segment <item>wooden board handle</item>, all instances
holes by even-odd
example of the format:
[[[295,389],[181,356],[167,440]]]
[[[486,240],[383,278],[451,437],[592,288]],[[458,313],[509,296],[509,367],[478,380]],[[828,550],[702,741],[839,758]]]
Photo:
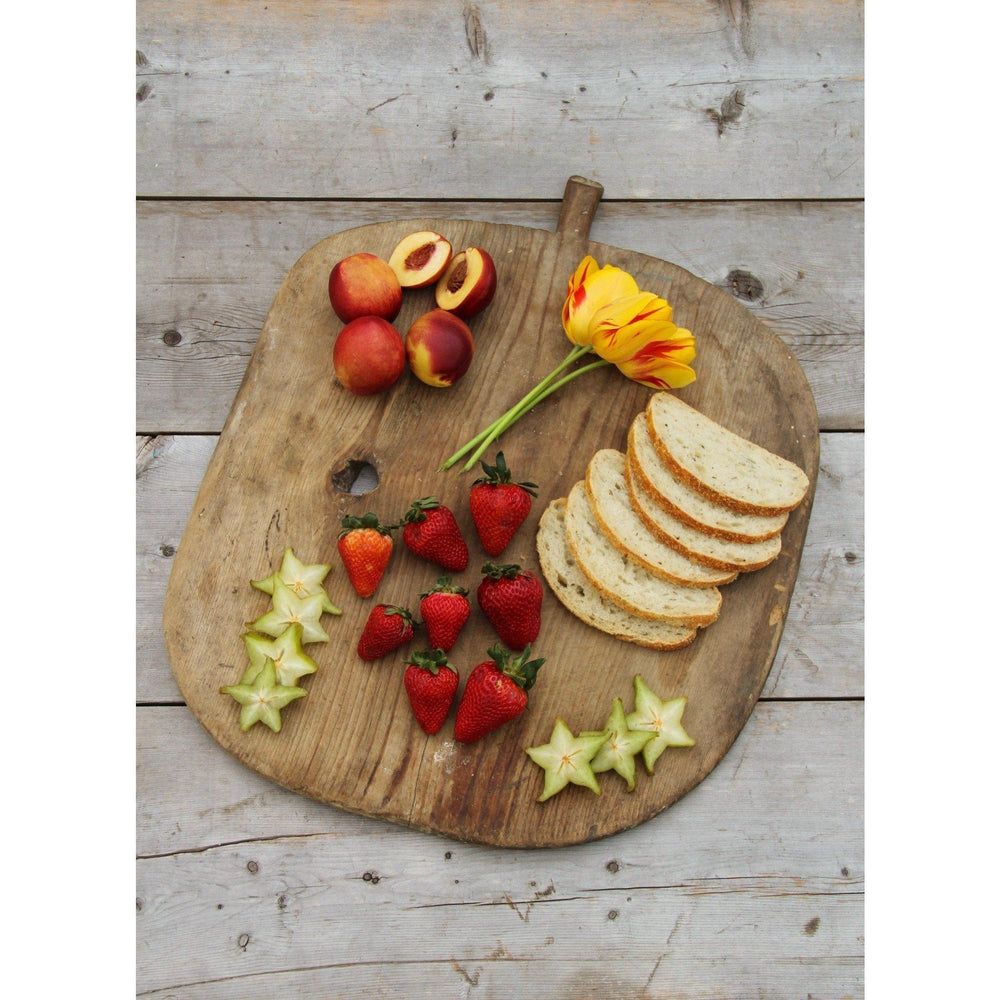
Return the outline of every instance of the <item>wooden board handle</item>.
[[[604,191],[602,184],[575,174],[569,178],[566,184],[556,232],[563,236],[583,242],[588,239],[593,218]]]

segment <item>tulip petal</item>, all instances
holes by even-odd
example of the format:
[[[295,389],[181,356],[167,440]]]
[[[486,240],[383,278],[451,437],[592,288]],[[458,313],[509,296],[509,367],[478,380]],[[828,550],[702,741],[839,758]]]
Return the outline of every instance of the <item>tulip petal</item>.
[[[697,376],[689,364],[695,357],[694,339],[690,331],[676,327],[674,340],[652,340],[638,349],[631,358],[618,363],[619,370],[629,378],[640,383],[657,389],[680,388],[694,381]]]
[[[638,348],[655,339],[669,339],[677,328],[671,321],[672,309],[666,301],[652,293],[644,292],[614,302],[598,311],[591,325],[593,332],[592,342],[595,350],[602,358],[616,364],[632,356]]]
[[[592,339],[592,320],[597,311],[616,300],[637,294],[639,290],[634,278],[622,269],[609,265],[599,268],[594,258],[587,256],[581,262],[567,286],[567,295],[562,312],[563,327],[569,339],[580,346],[590,346]]]

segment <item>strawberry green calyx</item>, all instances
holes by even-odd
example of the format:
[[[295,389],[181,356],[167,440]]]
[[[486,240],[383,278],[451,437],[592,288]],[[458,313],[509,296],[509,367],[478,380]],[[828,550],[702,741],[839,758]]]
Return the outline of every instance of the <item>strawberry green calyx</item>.
[[[287,686],[295,686],[300,678],[316,672],[318,664],[302,650],[303,629],[301,623],[294,623],[278,636],[273,638],[253,633],[244,633],[243,639],[250,662],[248,673],[244,675],[243,684],[253,678],[248,675],[253,671],[253,677],[262,667],[268,658],[274,662],[278,683]]]
[[[274,581],[276,577],[293,590],[298,597],[305,597],[320,594],[324,597],[324,612],[337,615],[342,613],[341,609],[331,602],[322,584],[332,567],[328,564],[305,564],[296,557],[292,548],[285,549],[280,569],[263,579],[251,581],[253,587],[269,595],[273,595]]]
[[[656,733],[650,730],[629,730],[621,698],[614,698],[612,711],[607,720],[603,732],[606,738],[599,751],[590,763],[594,773],[601,773],[613,770],[625,780],[629,791],[633,791],[635,787],[635,756],[651,741],[655,738]],[[595,731],[581,735],[599,735]]]
[[[561,717],[556,717],[549,743],[525,749],[528,756],[545,771],[543,791],[536,801],[543,803],[571,783],[586,787],[598,795],[602,794],[591,763],[609,735],[605,732],[593,733],[582,733],[576,738]]]
[[[272,609],[247,626],[253,630],[276,638],[291,625],[297,623],[302,625],[302,643],[329,642],[329,637],[318,621],[325,610],[323,595],[317,594],[302,598],[276,576],[273,581]]]
[[[537,678],[538,671],[545,662],[545,658],[527,659],[530,655],[530,645],[514,656],[499,644],[495,644],[488,649],[488,654],[494,661],[500,671],[509,677],[523,689],[527,691],[533,686]]]
[[[435,496],[429,496],[414,501],[409,508],[403,518],[403,523],[418,523],[426,519],[428,511],[433,510],[442,506]]]
[[[242,731],[247,731],[258,722],[262,722],[275,732],[279,732],[282,725],[280,710],[291,702],[307,695],[306,690],[301,687],[282,685],[277,682],[274,661],[268,658],[252,681],[220,688],[221,693],[229,695],[241,705],[239,724]]]
[[[669,747],[688,747],[696,744],[683,728],[681,720],[687,701],[686,696],[663,701],[651,691],[640,674],[634,676],[635,709],[625,717],[628,729],[652,731],[655,737],[644,745],[642,752],[647,772],[652,775],[656,760]]]
[[[341,523],[342,529],[338,535],[338,539],[343,537],[354,530],[371,529],[387,536],[400,525],[385,525],[380,522],[376,514],[369,512],[360,517],[353,515],[343,517]]]
[[[494,466],[490,466],[484,460],[480,463],[485,475],[475,480],[472,485],[504,485],[508,484],[520,487],[533,496],[537,497],[538,484],[531,482],[514,482],[510,470],[507,465],[502,451],[498,451],[496,457]]]
[[[406,624],[413,624],[413,617],[409,610],[400,606],[388,605],[383,608],[383,614],[387,616],[390,615],[398,615],[401,619],[401,628],[405,628]]]
[[[520,565],[516,564],[496,564],[489,562],[483,565],[481,572],[483,576],[495,580],[504,579],[515,579],[522,571]]]
[[[442,593],[468,595],[468,590],[460,585],[451,583],[451,578],[447,576],[438,577],[434,587],[430,590],[425,592],[421,592],[419,596],[423,598],[435,593]]]
[[[405,659],[405,663],[427,671],[435,677],[441,669],[455,671],[448,661],[447,654],[441,649],[415,651]]]

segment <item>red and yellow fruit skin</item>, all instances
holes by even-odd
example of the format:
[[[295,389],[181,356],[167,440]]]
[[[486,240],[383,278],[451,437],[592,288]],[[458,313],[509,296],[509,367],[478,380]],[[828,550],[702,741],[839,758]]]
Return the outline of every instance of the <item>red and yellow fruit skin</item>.
[[[531,571],[524,570],[515,564],[499,566],[487,562],[483,569],[484,576],[477,590],[477,600],[481,609],[505,644],[515,650],[523,650],[536,639],[540,631],[543,593],[540,581]]]
[[[408,330],[405,339],[405,352],[411,370],[419,380],[433,387],[447,387],[453,385],[465,375],[473,359],[475,346],[471,331],[461,318],[443,309],[435,309],[417,318]]]
[[[402,288],[397,277],[386,261],[370,253],[357,253],[341,260],[332,268],[328,285],[331,306],[338,317],[345,323],[365,315],[373,315],[391,321],[395,319],[402,305]]]
[[[454,256],[435,287],[435,300],[438,307],[445,309],[464,319],[468,319],[476,315],[488,306],[494,297],[497,286],[497,272],[492,258],[487,251],[477,247],[471,247]]]
[[[389,533],[391,528],[381,525],[374,514],[367,514],[360,518],[349,516],[342,519],[342,530],[337,541],[337,547],[350,583],[360,597],[368,598],[374,595],[393,553],[393,539]]]
[[[406,367],[406,354],[402,339],[395,327],[386,320],[376,316],[362,316],[345,325],[335,340],[333,351],[333,365],[337,379],[348,391],[361,396],[377,394],[389,388],[399,379]]]

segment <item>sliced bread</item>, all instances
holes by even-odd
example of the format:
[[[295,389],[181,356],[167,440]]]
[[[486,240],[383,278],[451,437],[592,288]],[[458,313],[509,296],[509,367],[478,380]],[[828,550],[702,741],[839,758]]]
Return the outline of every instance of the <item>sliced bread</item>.
[[[551,502],[543,513],[539,523],[536,538],[541,570],[553,593],[571,614],[592,627],[620,639],[655,650],[669,650],[682,648],[692,642],[697,633],[696,629],[654,620],[636,618],[602,596],[580,571],[567,541],[565,527],[565,498],[560,498]]]
[[[670,392],[657,392],[650,398],[646,412],[651,439],[660,457],[676,476],[693,489],[714,501],[737,510],[764,515],[775,515],[795,508],[804,498],[809,484],[808,477],[795,464],[736,434],[697,411]]]
[[[682,586],[653,575],[629,559],[610,542],[599,527],[589,500],[584,481],[579,481],[573,486],[567,499],[565,517],[567,539],[581,572],[603,596],[637,617],[667,621],[679,625],[701,627],[716,621],[721,605],[721,594],[717,588],[699,588]]]
[[[651,532],[662,541],[690,559],[717,569],[747,572],[762,568],[774,560],[781,550],[781,535],[758,542],[740,542],[714,537],[691,527],[666,512],[653,498],[641,469],[630,452],[626,465],[626,481],[634,508]]]
[[[653,534],[640,517],[632,504],[625,478],[626,455],[614,449],[602,449],[595,454],[588,465],[585,481],[589,500],[597,523],[610,542],[630,559],[653,575],[685,586],[710,587],[731,582],[737,575],[735,571],[719,570],[691,560]]]
[[[716,537],[737,541],[754,542],[774,537],[781,532],[789,516],[787,512],[776,515],[764,515],[741,512],[713,501],[682,482],[660,458],[650,434],[647,416],[644,411],[636,416],[629,430],[628,448],[642,472],[648,491],[656,502],[669,514],[692,527]]]

